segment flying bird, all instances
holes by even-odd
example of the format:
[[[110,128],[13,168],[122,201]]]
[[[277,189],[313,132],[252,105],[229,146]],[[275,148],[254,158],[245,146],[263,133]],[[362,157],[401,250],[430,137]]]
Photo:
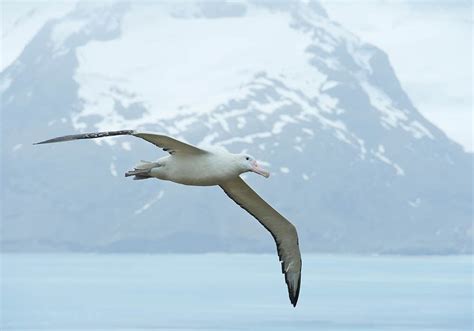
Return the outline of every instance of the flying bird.
[[[146,133],[129,130],[114,131],[68,135],[46,140],[35,144],[41,144],[61,142],[83,139],[92,139],[112,136],[129,135],[141,138],[157,146],[170,154],[153,162],[142,161],[132,170],[125,173],[126,178],[132,175],[134,180],[153,178],[170,181],[181,184],[199,186],[220,186],[227,195],[261,223],[271,234],[275,241],[291,303],[295,307],[297,303],[300,291],[302,262],[299,247],[296,227],[266,202],[240,178],[241,173],[253,172],[268,178],[270,174],[257,163],[256,159],[247,154],[234,154],[220,149],[203,149],[162,134]]]

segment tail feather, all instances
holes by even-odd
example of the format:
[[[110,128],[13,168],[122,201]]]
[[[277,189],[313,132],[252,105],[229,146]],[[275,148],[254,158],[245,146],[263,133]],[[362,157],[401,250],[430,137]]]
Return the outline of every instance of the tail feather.
[[[135,166],[135,170],[143,170],[147,169],[149,170],[156,167],[159,167],[159,164],[156,162],[152,162],[141,160],[139,164]]]
[[[160,165],[156,162],[141,161],[137,166],[135,166],[134,170],[127,171],[125,174],[125,177],[134,176],[133,180],[141,180],[146,179],[151,177],[150,174],[151,169],[152,169],[159,166]]]
[[[140,176],[144,177],[148,175],[150,171],[150,169],[140,169],[134,168],[136,169],[128,171],[125,173],[125,177],[134,176]]]
[[[142,180],[147,179],[152,177],[148,176],[135,175],[133,179],[134,180]]]

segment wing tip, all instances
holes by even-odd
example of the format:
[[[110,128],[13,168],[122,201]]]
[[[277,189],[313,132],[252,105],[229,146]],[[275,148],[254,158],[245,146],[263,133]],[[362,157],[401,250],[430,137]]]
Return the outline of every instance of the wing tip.
[[[33,143],[32,145],[38,145],[50,143],[56,142],[55,139],[49,139],[47,140],[46,140],[38,142]]]
[[[288,288],[288,292],[290,301],[294,308],[295,307],[296,307],[298,300],[300,292],[301,282],[301,272],[299,272],[297,278],[298,276],[296,283],[289,274],[285,274],[285,280]]]
[[[42,141],[32,144],[35,145],[51,143],[63,142],[81,139],[91,139],[107,137],[111,136],[126,135],[135,135],[136,131],[134,130],[119,130],[117,131],[106,131],[100,132],[86,133],[70,135],[62,136]]]
[[[296,308],[297,303],[299,298],[300,287],[300,283],[299,281],[296,289],[296,293],[293,294],[291,290],[289,292],[289,296],[291,304]]]

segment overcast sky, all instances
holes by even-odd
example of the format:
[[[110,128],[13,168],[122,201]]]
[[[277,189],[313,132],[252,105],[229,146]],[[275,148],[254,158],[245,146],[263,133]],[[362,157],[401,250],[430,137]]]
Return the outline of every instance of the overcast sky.
[[[449,137],[463,145],[466,150],[473,151],[472,133],[473,123],[472,96],[473,92],[472,83],[473,10],[471,1],[439,0],[426,1],[416,0],[405,1],[333,0],[323,0],[323,4],[331,18],[337,21],[364,40],[379,47],[387,53],[398,77],[402,85],[420,112],[431,121],[447,133]]]

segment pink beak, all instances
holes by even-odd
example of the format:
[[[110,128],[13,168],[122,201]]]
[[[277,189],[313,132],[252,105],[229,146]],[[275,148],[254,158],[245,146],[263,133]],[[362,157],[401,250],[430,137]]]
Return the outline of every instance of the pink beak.
[[[264,169],[260,167],[256,161],[255,160],[252,164],[252,168],[251,171],[263,176],[266,178],[268,178],[270,175],[270,173]]]

